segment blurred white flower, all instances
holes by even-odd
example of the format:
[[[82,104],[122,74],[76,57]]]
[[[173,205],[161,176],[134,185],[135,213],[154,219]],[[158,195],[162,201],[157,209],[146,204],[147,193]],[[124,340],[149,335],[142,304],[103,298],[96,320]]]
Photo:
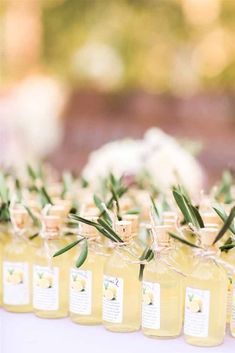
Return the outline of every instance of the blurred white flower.
[[[73,59],[73,63],[74,73],[81,79],[91,81],[98,84],[101,88],[108,89],[118,86],[122,79],[123,75],[123,64],[119,55],[112,47],[104,44],[96,43],[88,43],[75,52]]]
[[[110,171],[119,176],[126,174],[137,175],[146,170],[152,178],[155,185],[162,190],[168,190],[173,184],[182,183],[190,190],[192,194],[196,194],[202,188],[203,180],[203,173],[201,168],[195,158],[182,148],[176,140],[159,129],[153,128],[148,130],[142,140],[126,139],[106,144],[99,149],[91,153],[88,162],[83,171],[83,175],[97,188],[99,180],[107,176]]]

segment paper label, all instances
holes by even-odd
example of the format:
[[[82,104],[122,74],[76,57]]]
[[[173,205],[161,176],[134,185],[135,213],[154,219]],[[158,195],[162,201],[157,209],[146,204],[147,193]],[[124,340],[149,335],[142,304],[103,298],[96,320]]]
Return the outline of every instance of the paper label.
[[[71,268],[70,273],[70,312],[79,314],[84,315],[90,315],[92,310],[92,272],[88,271]]]
[[[104,275],[103,282],[103,320],[106,321],[114,323],[121,323],[123,319],[123,279],[121,278],[109,276]]]
[[[59,306],[59,269],[56,267],[51,268],[35,265],[33,268],[33,307],[36,309],[49,311],[58,310]]]
[[[160,327],[160,284],[151,282],[143,281],[142,284],[142,326],[145,328],[155,329],[159,329]]]
[[[30,304],[30,298],[29,277],[29,268],[28,263],[24,262],[8,262],[4,261],[3,264],[3,303],[9,305],[26,305]]]
[[[197,337],[207,337],[208,335],[209,322],[210,304],[210,290],[202,290],[188,287],[186,288],[185,307],[184,332],[187,335]]]

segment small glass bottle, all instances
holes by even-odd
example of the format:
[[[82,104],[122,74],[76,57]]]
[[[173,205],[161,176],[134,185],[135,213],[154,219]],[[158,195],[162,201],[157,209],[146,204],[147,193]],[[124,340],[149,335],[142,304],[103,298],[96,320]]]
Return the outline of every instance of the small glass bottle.
[[[185,339],[187,343],[198,346],[215,346],[222,343],[225,335],[226,319],[227,280],[227,276],[226,272],[216,261],[216,254],[217,250],[213,243],[218,232],[217,229],[209,228],[203,228],[200,230],[201,240],[201,244],[204,249],[198,256],[198,260],[195,264],[191,274],[187,279],[186,285],[185,306],[184,331]]]
[[[10,211],[12,225],[13,227],[11,240],[9,242],[4,248],[3,257],[3,306],[7,311],[16,312],[32,312],[32,249],[28,241],[26,234],[28,221],[29,221],[27,212],[22,205],[18,204],[12,207]]]
[[[70,317],[73,322],[80,324],[89,325],[100,324],[102,321],[102,296],[103,286],[102,284],[104,264],[107,258],[104,247],[101,243],[101,237],[99,232],[95,228],[85,224],[80,224],[79,233],[83,236],[88,239],[88,255],[86,260],[80,268],[76,268],[75,264],[80,252],[82,245],[79,244],[78,251],[72,259],[70,270],[70,301],[69,299],[70,307]],[[96,221],[97,217],[85,217],[92,221]]]
[[[69,262],[68,253],[65,253],[58,257],[52,257],[59,250],[64,247],[64,242],[61,235],[61,221],[60,217],[53,215],[44,215],[42,218],[42,229],[41,234],[42,240],[42,244],[41,248],[37,250],[34,257],[33,274],[33,308],[34,312],[38,317],[49,318],[57,318],[66,317],[68,314],[68,270]]]
[[[145,335],[156,338],[170,338],[178,336],[181,332],[183,316],[183,312],[182,308],[183,304],[183,291],[182,276],[177,270],[174,270],[174,264],[172,264],[171,254],[172,250],[170,237],[168,233],[171,228],[168,226],[157,226],[155,230],[155,245],[156,243],[154,258],[150,263],[146,265],[143,276],[142,289],[142,330]]]
[[[141,284],[139,280],[139,264],[137,264],[137,259],[132,252],[132,242],[131,223],[127,221],[119,221],[116,225],[116,231],[119,236],[124,242],[124,244],[120,243],[107,260],[104,267],[103,288],[103,324],[106,329],[117,332],[127,332],[136,331],[140,329],[141,309]]]

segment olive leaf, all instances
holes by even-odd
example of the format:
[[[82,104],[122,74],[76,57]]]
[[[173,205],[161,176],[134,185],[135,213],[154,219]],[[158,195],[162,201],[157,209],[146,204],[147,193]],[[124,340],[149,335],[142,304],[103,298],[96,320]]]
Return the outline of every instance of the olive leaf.
[[[40,220],[36,217],[28,206],[24,205],[24,207],[28,213],[33,222],[33,225],[36,227],[40,227],[41,225],[41,224]]]
[[[45,187],[46,186],[42,186],[38,191],[41,197],[42,207],[47,206],[45,205],[49,204],[53,205],[53,203]]]
[[[99,209],[100,213],[100,217],[103,217],[108,224],[112,225],[112,219],[110,217],[109,213],[108,213],[103,205],[104,204],[100,198],[95,194],[94,193],[93,199],[96,206]]]
[[[214,244],[223,237],[223,236],[229,228],[233,221],[235,216],[235,206],[232,207],[234,208],[232,208],[228,217],[220,230],[215,239],[213,243]]]
[[[85,261],[87,257],[88,253],[88,243],[87,239],[84,239],[83,242],[81,249],[80,255],[79,256],[76,262],[76,267],[78,268],[82,266],[82,265]]]
[[[130,209],[124,212],[123,214],[126,215],[137,215],[141,213],[141,209],[139,208],[132,208],[134,209]]]
[[[34,170],[30,164],[27,164],[27,170],[28,174],[33,181],[35,181],[37,178],[37,174]]]
[[[68,251],[74,247],[83,240],[85,239],[83,238],[78,240],[77,240],[69,244],[56,252],[53,256],[54,257],[56,257]]]
[[[218,204],[214,205],[213,208],[214,210],[223,222],[227,222],[226,221],[228,217],[224,209]],[[232,223],[231,225],[230,223],[229,229],[235,236],[235,228]]]
[[[98,222],[113,238],[114,238],[116,242],[120,242],[122,243],[123,241],[111,227],[110,225],[105,222],[105,221],[100,218],[99,217]]]
[[[22,200],[22,190],[20,181],[17,177],[15,180],[15,185],[16,191],[18,202],[21,202]]]
[[[62,184],[63,188],[61,194],[62,200],[65,197],[66,193],[70,191],[73,185],[73,177],[71,173],[69,172],[64,172],[62,178]]]
[[[204,228],[204,223],[200,214],[198,210],[195,206],[193,206],[189,198],[189,196],[185,196],[185,194],[180,191],[179,187],[177,188],[173,188],[173,194],[174,198],[184,217],[186,223],[194,225],[197,229]]]
[[[153,259],[154,255],[154,253],[152,249],[148,246],[147,246],[143,252],[139,259],[141,261],[145,261],[149,262]],[[143,274],[145,266],[144,264],[140,264],[139,275],[139,280],[141,281],[143,278]]]
[[[227,252],[233,248],[235,247],[235,241],[233,241],[233,240],[230,236],[221,247],[220,245],[220,250],[226,252]]]
[[[200,246],[196,246],[198,245],[192,243],[185,239],[172,232],[168,232],[169,235],[173,238],[181,242],[182,243],[191,247],[198,248],[200,248]]]
[[[219,201],[221,201],[221,200],[226,204],[230,204],[233,200],[232,196],[231,189],[233,182],[233,177],[230,171],[227,170],[223,172],[222,179],[218,187],[218,189],[215,195],[215,199]]]
[[[30,236],[29,235],[29,240],[33,240],[34,239],[38,236],[39,236],[39,233],[36,233],[34,234]]]

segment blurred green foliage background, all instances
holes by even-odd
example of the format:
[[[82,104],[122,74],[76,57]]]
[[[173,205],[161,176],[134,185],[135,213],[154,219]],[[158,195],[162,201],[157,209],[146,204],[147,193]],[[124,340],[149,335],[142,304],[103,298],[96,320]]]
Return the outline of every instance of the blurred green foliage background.
[[[45,66],[76,85],[94,84],[106,89],[141,88],[145,90],[161,92],[168,91],[181,94],[187,92],[209,89],[233,89],[235,85],[235,1],[231,0],[108,0],[60,0],[47,2],[52,6],[43,6],[42,17],[44,31],[43,52],[43,61]]]

